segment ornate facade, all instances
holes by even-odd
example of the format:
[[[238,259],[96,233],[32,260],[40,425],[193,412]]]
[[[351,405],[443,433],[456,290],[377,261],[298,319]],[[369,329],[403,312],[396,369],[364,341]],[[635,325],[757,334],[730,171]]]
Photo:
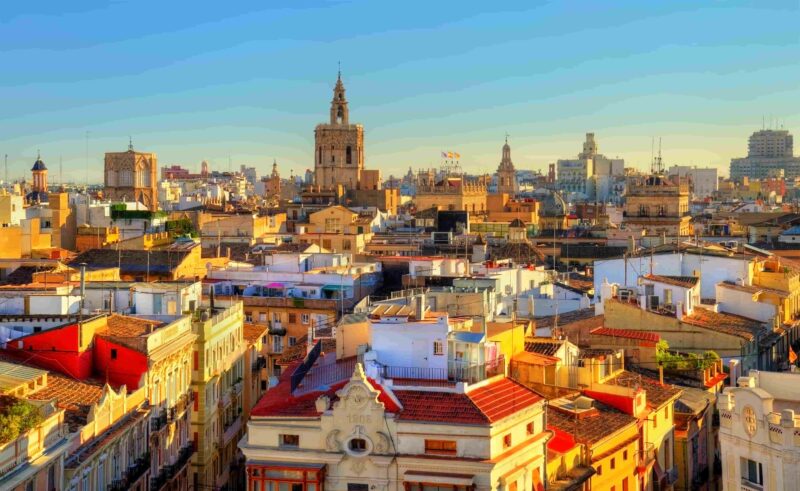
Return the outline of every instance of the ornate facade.
[[[435,172],[430,170],[426,173],[419,173],[416,189],[415,203],[417,210],[424,210],[435,207],[439,210],[457,210],[466,211],[474,215],[484,215],[487,210],[487,188],[488,176],[481,176],[473,178],[462,175],[446,175],[441,180],[437,180]]]
[[[355,189],[359,187],[364,169],[364,147],[363,126],[359,124],[349,124],[349,110],[340,73],[335,87],[330,110],[330,122],[326,124],[318,124],[315,130],[315,184],[323,188],[332,188],[339,184],[348,189]]]
[[[518,191],[518,185],[516,177],[516,171],[513,163],[511,159],[511,152],[507,137],[505,143],[502,148],[502,158],[497,170],[497,193],[506,193],[512,195],[516,194]]]
[[[105,154],[104,173],[104,193],[105,197],[112,200],[127,201],[135,201],[143,204],[151,211],[158,211],[157,167],[157,156],[153,153],[135,152],[131,143],[127,152],[109,152]]]

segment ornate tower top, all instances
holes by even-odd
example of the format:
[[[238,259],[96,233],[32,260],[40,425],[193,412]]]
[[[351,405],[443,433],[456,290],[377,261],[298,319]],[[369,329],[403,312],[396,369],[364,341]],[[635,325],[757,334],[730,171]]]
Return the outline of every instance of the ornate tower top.
[[[508,134],[506,134],[505,143],[502,148],[502,156],[500,164],[497,172],[506,171],[514,171],[514,166],[511,157],[511,151],[510,146],[508,143]]]
[[[279,177],[279,171],[278,173],[277,162],[275,158],[273,161],[272,172],[271,177],[276,178],[274,177]]]
[[[345,94],[345,89],[341,77],[341,71],[339,70],[336,84],[334,90],[333,99],[331,105],[330,120],[331,124],[349,124],[349,112],[348,105]]]

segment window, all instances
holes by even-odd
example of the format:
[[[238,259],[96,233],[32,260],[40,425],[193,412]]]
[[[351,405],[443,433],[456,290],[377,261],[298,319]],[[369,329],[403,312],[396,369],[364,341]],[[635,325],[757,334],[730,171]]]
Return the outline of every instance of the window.
[[[597,474],[598,476],[602,475],[602,466],[597,466]]]
[[[355,483],[348,483],[347,486],[347,491],[369,491],[369,485],[367,484]]]
[[[431,454],[450,455],[455,455],[457,452],[457,445],[456,441],[442,440],[431,440],[425,439],[425,453]]]
[[[341,233],[341,226],[340,219],[336,218],[326,218],[324,225],[325,229],[323,230],[327,233]]]
[[[508,491],[517,491],[518,489],[517,482],[516,480],[512,482],[511,482],[508,487]]]
[[[657,423],[658,415],[657,413],[653,413],[653,425],[654,429],[656,426],[657,428],[658,422]]]
[[[273,352],[276,353],[281,353],[283,349],[282,337],[275,335],[277,336],[272,336],[273,342]]]
[[[529,422],[526,426],[526,434],[529,436],[534,434],[535,428],[534,422]]]
[[[290,347],[295,346],[295,345],[297,342],[297,338],[292,336],[289,336],[288,339],[288,346]]]
[[[613,471],[616,467],[616,465],[615,458],[612,458],[610,462],[610,467]]]
[[[759,486],[763,486],[763,473],[762,464],[758,462],[742,457],[741,460],[741,470],[742,480],[747,483]]]
[[[622,491],[629,491],[628,478],[627,476],[623,479],[622,484]]]
[[[345,239],[342,243],[342,249],[345,251],[350,251],[352,247],[351,242],[349,239]]]
[[[260,313],[259,314],[259,321],[262,322],[266,322],[267,320],[267,318],[266,313],[262,312]]]
[[[245,312],[245,321],[248,322],[253,322],[253,319],[252,312]]]
[[[624,450],[623,453],[623,460],[628,460],[628,450]]]
[[[113,359],[117,359],[117,349],[113,349],[113,347],[110,351],[110,358]]]
[[[55,490],[57,486],[56,477],[56,464],[52,464],[48,469],[48,481],[47,490]]]
[[[272,318],[274,323],[280,323],[281,321],[280,313],[276,312],[273,312]]]
[[[281,434],[279,437],[279,446],[295,447],[299,447],[299,435],[289,434]]]
[[[351,164],[352,162],[352,151],[351,146],[347,146],[346,149],[346,164]]]
[[[507,448],[511,447],[512,443],[512,438],[511,434],[506,434],[503,438],[503,448]]]
[[[435,340],[433,344],[433,354],[436,356],[442,356],[444,355],[443,344],[441,340]]]
[[[359,438],[353,438],[348,442],[348,446],[350,450],[356,453],[363,453],[367,451],[367,444],[365,439]]]
[[[296,318],[297,318],[296,314],[292,313],[291,312],[288,316],[288,322],[291,324],[293,324],[297,322]]]
[[[301,320],[302,324],[306,325],[309,324],[310,320],[310,318],[309,314],[301,314]]]

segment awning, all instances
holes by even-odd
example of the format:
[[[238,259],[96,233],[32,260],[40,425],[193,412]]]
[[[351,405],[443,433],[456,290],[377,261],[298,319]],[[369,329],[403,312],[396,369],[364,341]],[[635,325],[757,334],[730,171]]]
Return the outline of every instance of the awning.
[[[277,282],[273,282],[268,284],[267,283],[266,287],[269,288],[281,289],[285,287],[285,284],[283,283]]]
[[[324,291],[341,291],[345,289],[346,288],[342,285],[326,285],[322,287],[323,292]]]
[[[474,475],[450,473],[415,471],[406,471],[404,475],[404,481],[408,482],[421,483],[458,485],[459,486],[468,486],[474,484]]]
[[[293,462],[281,461],[271,461],[249,460],[248,459],[247,466],[258,466],[281,469],[302,469],[319,470],[325,468],[326,464],[322,463]]]

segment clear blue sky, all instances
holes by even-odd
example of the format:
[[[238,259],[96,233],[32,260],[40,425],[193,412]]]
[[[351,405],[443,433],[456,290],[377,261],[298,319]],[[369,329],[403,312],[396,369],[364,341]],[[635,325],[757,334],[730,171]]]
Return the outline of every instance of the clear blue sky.
[[[464,168],[473,172],[496,169],[505,132],[509,132],[513,158],[519,169],[545,169],[548,162],[577,155],[585,132],[595,131],[602,154],[624,157],[628,165],[647,166],[652,136],[662,136],[665,162],[727,167],[730,158],[745,154],[747,135],[761,127],[762,117],[779,119],[800,136],[800,8],[797,1],[716,1],[454,2],[269,1],[179,2],[72,0],[4,3],[0,11],[0,112],[0,155],[8,153],[11,177],[26,176],[39,148],[51,170],[51,182],[57,182],[59,156],[63,156],[64,179],[85,179],[85,133],[89,131],[91,180],[100,179],[103,152],[125,150],[130,134],[137,149],[156,152],[162,165],[178,163],[195,170],[204,158],[215,168],[250,164],[266,174],[274,156],[284,176],[312,166],[314,125],[327,119],[338,59],[341,63],[353,120],[365,125],[367,167],[382,169],[385,176],[437,163],[440,149],[460,151]]]

